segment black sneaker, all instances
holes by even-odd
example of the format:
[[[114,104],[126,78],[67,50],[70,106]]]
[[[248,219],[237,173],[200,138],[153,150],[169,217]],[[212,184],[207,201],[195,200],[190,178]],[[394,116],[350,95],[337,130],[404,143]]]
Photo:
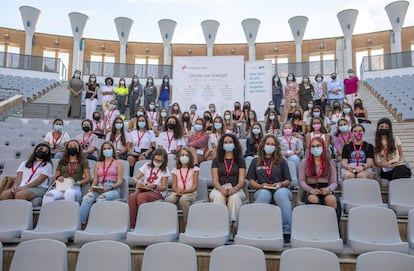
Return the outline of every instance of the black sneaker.
[[[283,234],[284,239],[284,243],[286,244],[290,244],[290,239],[291,235],[289,234]]]

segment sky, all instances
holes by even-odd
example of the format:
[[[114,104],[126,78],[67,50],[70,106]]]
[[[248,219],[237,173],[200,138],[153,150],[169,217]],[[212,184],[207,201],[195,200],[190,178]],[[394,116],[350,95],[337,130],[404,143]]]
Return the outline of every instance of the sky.
[[[309,20],[306,27],[304,36],[304,40],[343,36],[337,17],[337,13],[346,9],[357,9],[359,12],[354,30],[354,34],[366,33],[392,29],[384,7],[393,0],[315,0],[311,1],[301,0],[192,0],[105,0],[96,1],[86,0],[34,0],[30,1],[14,0],[2,0],[2,15],[0,19],[0,27],[4,27],[24,30],[19,8],[25,5],[35,7],[42,12],[35,32],[72,36],[72,32],[68,15],[71,12],[81,12],[89,17],[84,33],[84,37],[91,38],[113,40],[119,40],[113,18],[120,17],[128,17],[134,21],[128,41],[141,42],[162,42],[158,22],[162,19],[171,19],[177,22],[171,43],[201,44],[205,42],[201,26],[201,22],[208,19],[217,20],[220,24],[216,38],[215,43],[246,43],[246,39],[241,25],[241,21],[248,18],[255,18],[261,21],[256,40],[257,43],[266,42],[291,41],[293,40],[288,20],[295,16],[306,16]],[[410,2],[403,26],[414,26],[413,8],[414,0]]]

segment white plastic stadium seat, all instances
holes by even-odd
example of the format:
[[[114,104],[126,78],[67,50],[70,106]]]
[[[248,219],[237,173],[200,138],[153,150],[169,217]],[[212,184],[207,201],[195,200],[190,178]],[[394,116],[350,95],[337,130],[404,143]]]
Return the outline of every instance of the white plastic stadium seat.
[[[266,271],[266,265],[265,256],[263,251],[257,248],[245,245],[231,245],[227,246],[223,246],[215,248],[211,253],[209,271],[252,271],[250,270],[259,271]]]
[[[323,270],[336,271],[340,271],[340,266],[338,257],[333,253],[329,251],[317,248],[305,247],[300,248],[294,248],[287,250],[283,251],[280,258],[280,264],[279,271],[318,271]]]

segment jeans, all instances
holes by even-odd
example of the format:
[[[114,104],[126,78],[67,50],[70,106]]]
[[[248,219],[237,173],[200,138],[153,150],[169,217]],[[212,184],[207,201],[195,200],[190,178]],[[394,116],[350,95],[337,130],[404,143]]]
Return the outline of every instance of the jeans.
[[[301,160],[299,156],[295,154],[285,158],[289,161],[293,161],[295,163],[296,173],[296,180],[290,180],[292,181],[291,186],[297,188],[298,186],[298,181],[299,171]]]
[[[137,104],[136,101],[137,100],[139,96],[138,93],[137,93],[134,92],[129,94],[128,102],[130,109],[130,119],[136,116],[137,111],[139,106],[139,102],[140,102],[139,100]]]
[[[290,234],[291,232],[292,210],[292,206],[291,202],[292,198],[292,193],[287,187],[280,188],[273,193],[273,191],[265,189],[258,189],[254,194],[254,203],[272,203],[272,198],[276,205],[280,207],[282,215],[283,231],[284,234]]]
[[[162,110],[160,109],[165,108],[167,111],[168,113],[169,109],[169,100],[164,100],[166,101],[158,101],[159,106],[159,110]]]
[[[120,198],[120,188],[116,188],[118,189],[110,190],[101,194],[100,193],[89,191],[82,199],[82,200],[80,208],[80,218],[81,224],[86,224],[90,209],[92,205],[95,201],[98,203],[104,201],[110,201],[115,200]],[[108,182],[103,185],[106,187],[112,186],[112,182]]]
[[[273,100],[275,104],[275,110],[276,110],[279,115],[280,113],[280,109],[282,98],[282,96],[280,95],[273,95]]]
[[[116,95],[117,107],[121,114],[124,115],[126,110],[126,106],[125,103],[128,95],[123,95],[125,96],[120,95]]]

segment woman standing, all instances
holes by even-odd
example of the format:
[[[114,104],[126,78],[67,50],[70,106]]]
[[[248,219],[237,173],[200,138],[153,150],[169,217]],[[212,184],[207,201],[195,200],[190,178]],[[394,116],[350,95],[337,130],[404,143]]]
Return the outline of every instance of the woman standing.
[[[86,84],[85,105],[86,103],[85,109],[86,117],[84,118],[92,120],[93,118],[93,112],[95,112],[97,107],[98,99],[99,84],[96,82],[96,78],[95,74],[91,74],[87,83]]]
[[[256,189],[254,196],[254,203],[266,203],[270,204],[273,200],[280,208],[282,213],[283,231],[285,244],[290,242],[290,240],[292,213],[292,206],[291,202],[292,198],[292,193],[289,188],[291,182],[291,178],[288,165],[282,155],[278,140],[274,135],[266,135],[261,142],[259,148],[258,157],[254,158],[250,165],[246,178],[249,180],[250,187]]]
[[[277,114],[280,115],[280,107],[283,95],[283,89],[281,81],[278,75],[276,74],[275,74],[272,79],[272,99],[274,102],[275,106],[274,110],[276,110]]]
[[[314,105],[316,105],[320,106],[324,114],[325,114],[326,101],[327,93],[327,86],[326,82],[323,81],[323,77],[322,74],[317,74],[315,77],[315,81],[313,85],[314,87],[314,96],[313,94]]]
[[[129,89],[127,88],[125,78],[120,78],[119,84],[117,88],[114,89],[114,93],[116,94],[117,107],[119,110],[122,117],[125,118],[126,105],[128,104],[128,99]]]
[[[168,186],[168,177],[171,175],[167,166],[168,159],[166,151],[162,149],[155,150],[151,160],[143,165],[134,179],[136,183],[136,191],[128,197],[128,202],[130,213],[130,228],[135,228],[138,210],[141,205],[148,202],[152,202],[157,200],[164,199],[166,195]]]
[[[98,162],[95,165],[93,182],[89,192],[82,198],[80,209],[80,221],[82,225],[86,224],[90,209],[94,202],[110,201],[115,200],[120,198],[122,182],[123,180],[123,165],[117,158],[115,149],[112,143],[108,141],[106,141],[102,144]]]
[[[114,88],[113,84],[114,82],[112,78],[111,77],[107,77],[105,80],[105,85],[101,87],[102,101],[102,109],[104,113],[109,109],[109,102],[115,99],[114,92]]]
[[[191,204],[195,201],[197,193],[198,180],[199,172],[199,168],[194,165],[194,158],[191,151],[184,147],[180,152],[177,158],[176,163],[176,167],[172,171],[172,192],[169,193],[165,200],[168,202],[175,204],[178,202],[178,204],[183,212],[183,220],[186,225],[188,215],[188,211]]]
[[[285,94],[284,107],[284,112],[283,119],[286,121],[288,119],[289,105],[290,105],[292,100],[299,101],[300,103],[299,96],[299,87],[297,83],[296,82],[296,78],[294,74],[293,73],[289,73],[286,80]]]
[[[143,90],[142,86],[139,81],[138,75],[134,75],[130,84],[128,88],[129,90],[129,98],[128,98],[130,110],[130,118],[132,118],[135,114],[137,109],[140,104],[140,101],[143,94]]]
[[[310,81],[309,76],[307,75],[303,75],[301,85],[300,83],[299,90],[299,96],[300,105],[303,111],[307,110],[309,102],[313,100],[314,88]]]
[[[50,146],[44,143],[40,143],[34,148],[33,152],[28,160],[21,163],[16,172],[16,178],[12,188],[4,191],[0,196],[0,200],[13,199],[21,199],[30,201],[36,197],[43,197],[48,187],[48,178],[53,176],[50,152]]]
[[[76,70],[71,80],[69,80],[68,87],[69,92],[70,90],[69,97],[69,102],[68,117],[75,118],[80,118],[81,112],[81,107],[82,95],[81,95],[84,88],[84,84],[81,78],[81,72],[78,70]]]
[[[227,205],[229,211],[231,226],[231,233],[235,234],[237,230],[237,224],[240,208],[243,202],[246,198],[244,191],[246,171],[246,164],[242,156],[242,149],[239,141],[234,134],[225,134],[220,138],[217,150],[217,157],[213,160],[211,172],[212,182],[214,187],[209,196],[212,202]]]
[[[42,204],[50,202],[61,199],[73,201],[80,200],[82,195],[81,190],[81,186],[89,184],[90,180],[90,170],[88,160],[84,158],[82,154],[80,145],[78,141],[74,140],[70,140],[67,144],[67,146],[65,149],[64,156],[59,162],[57,166],[55,174],[55,178],[56,182],[64,182],[65,179],[68,178],[72,179],[73,183],[72,188],[65,191],[61,191],[57,188],[53,189],[49,191],[44,195]]]
[[[155,86],[154,81],[152,76],[148,76],[147,79],[146,84],[144,88],[144,106],[145,110],[149,110],[149,105],[152,101],[153,102],[155,103],[157,94],[157,89]]]
[[[170,81],[168,76],[166,74],[163,78],[163,80],[158,92],[156,102],[158,102],[160,107],[160,109],[165,108],[168,112],[169,108],[169,103],[171,99],[172,95],[172,86],[170,85]]]

